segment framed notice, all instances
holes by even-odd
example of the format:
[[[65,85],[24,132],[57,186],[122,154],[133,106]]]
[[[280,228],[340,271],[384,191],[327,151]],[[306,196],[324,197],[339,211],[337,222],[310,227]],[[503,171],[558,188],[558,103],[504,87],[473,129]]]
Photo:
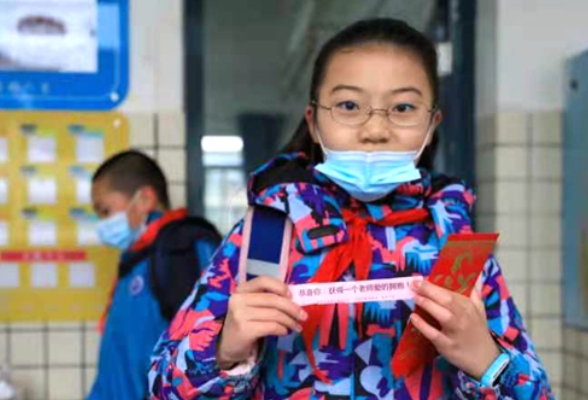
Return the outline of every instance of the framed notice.
[[[9,109],[66,110],[106,110],[114,108],[122,102],[127,95],[129,61],[128,0],[0,0],[0,82],[0,108]]]

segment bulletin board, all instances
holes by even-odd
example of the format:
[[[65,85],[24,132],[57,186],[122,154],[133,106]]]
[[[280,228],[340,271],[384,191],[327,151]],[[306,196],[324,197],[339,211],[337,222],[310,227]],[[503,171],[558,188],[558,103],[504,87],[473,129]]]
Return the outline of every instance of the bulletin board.
[[[97,219],[91,208],[91,177],[95,169],[108,155],[128,148],[128,124],[122,115],[114,113],[60,113],[0,112],[0,321],[66,321],[95,320],[100,316],[106,302],[109,290],[115,278],[118,260],[118,252],[100,246],[95,228]]]

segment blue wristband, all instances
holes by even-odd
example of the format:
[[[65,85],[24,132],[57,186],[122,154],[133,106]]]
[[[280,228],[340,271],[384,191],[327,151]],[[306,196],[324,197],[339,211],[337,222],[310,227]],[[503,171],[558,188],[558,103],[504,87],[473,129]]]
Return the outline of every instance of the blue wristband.
[[[485,372],[480,380],[481,386],[486,388],[495,386],[497,380],[502,373],[506,368],[510,362],[510,356],[505,353],[501,353],[492,363]]]

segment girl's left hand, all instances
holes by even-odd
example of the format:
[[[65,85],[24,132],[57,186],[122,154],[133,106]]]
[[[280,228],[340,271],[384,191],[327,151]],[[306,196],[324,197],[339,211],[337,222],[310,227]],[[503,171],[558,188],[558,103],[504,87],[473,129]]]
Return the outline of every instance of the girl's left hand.
[[[475,379],[479,380],[486,370],[499,354],[499,349],[491,335],[488,327],[484,305],[475,289],[470,298],[446,289],[427,281],[414,283],[413,289],[416,293],[416,304],[438,321],[441,326],[440,330],[431,325],[414,313],[411,316],[412,323],[425,337],[433,343],[441,355],[445,357],[451,364],[465,372]]]

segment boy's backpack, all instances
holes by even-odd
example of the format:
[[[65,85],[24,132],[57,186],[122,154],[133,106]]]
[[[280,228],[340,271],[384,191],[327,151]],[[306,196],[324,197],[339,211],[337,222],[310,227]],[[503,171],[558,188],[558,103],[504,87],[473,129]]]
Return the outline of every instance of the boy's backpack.
[[[191,216],[168,223],[160,230],[150,250],[150,272],[153,292],[158,301],[162,314],[166,319],[171,320],[182,304],[192,291],[196,282],[209,264],[213,254],[221,242],[222,238],[214,225],[200,217]]]

